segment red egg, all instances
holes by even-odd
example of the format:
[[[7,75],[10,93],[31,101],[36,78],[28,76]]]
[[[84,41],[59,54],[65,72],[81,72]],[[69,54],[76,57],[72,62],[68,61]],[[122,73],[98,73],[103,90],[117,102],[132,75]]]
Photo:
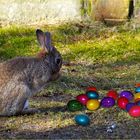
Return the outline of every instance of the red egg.
[[[89,99],[86,94],[81,94],[76,97],[77,101],[79,101],[81,104],[86,105],[86,104]]]
[[[87,87],[86,91],[97,91],[96,87],[92,87],[94,86],[90,87]]]
[[[110,90],[109,92],[108,90],[107,96],[110,97],[112,97],[115,101],[118,97],[118,93],[114,90]]]
[[[117,102],[118,106],[122,109],[125,109],[127,104],[129,103],[129,100],[128,99],[124,97],[119,97],[121,98],[118,98]]]
[[[129,115],[133,117],[140,117],[140,106],[133,106],[129,111]]]

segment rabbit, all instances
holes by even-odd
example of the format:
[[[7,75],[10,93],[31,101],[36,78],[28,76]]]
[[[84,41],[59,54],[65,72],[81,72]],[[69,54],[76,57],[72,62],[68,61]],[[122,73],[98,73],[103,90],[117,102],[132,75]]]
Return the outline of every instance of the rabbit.
[[[51,34],[50,32],[45,32],[45,34],[42,30],[38,29],[37,28],[36,33],[37,39],[42,49],[38,54],[37,56],[33,57],[20,57],[14,58],[4,62],[0,63],[0,116],[11,116],[21,114],[25,114],[33,111],[33,112],[37,110],[35,109],[31,109],[26,106],[27,107],[24,107],[27,102],[29,98],[35,95],[40,91],[50,82],[58,79],[60,75],[60,70],[62,66],[62,57],[58,50],[53,46],[52,47]]]

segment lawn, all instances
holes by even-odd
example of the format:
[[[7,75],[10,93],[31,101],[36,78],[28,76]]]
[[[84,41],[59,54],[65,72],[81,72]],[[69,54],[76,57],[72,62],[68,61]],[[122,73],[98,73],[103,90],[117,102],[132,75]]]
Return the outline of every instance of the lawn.
[[[123,90],[131,90],[134,94],[134,84],[140,82],[140,55],[140,29],[134,29],[130,22],[124,25],[109,27],[99,23],[85,23],[67,24],[53,27],[51,26],[21,26],[13,25],[15,26],[4,27],[0,28],[0,62],[17,56],[31,56],[36,54],[39,50],[38,44],[36,40],[35,31],[38,27],[45,31],[50,31],[53,36],[53,43],[61,53],[64,60],[63,66],[61,70],[62,75],[59,80],[52,83],[45,89],[30,100],[30,106],[40,109],[41,113],[30,115],[7,117],[0,118],[0,138],[50,138],[54,139],[83,138],[139,138],[140,121],[139,118],[131,118],[128,113],[118,108],[117,105],[109,109],[100,108],[95,111],[90,111],[86,110],[74,112],[68,111],[66,106],[68,101],[75,98],[76,96],[85,92],[86,87],[91,86],[95,86],[98,90],[101,99],[105,96],[108,90],[113,89],[118,91],[118,93]],[[85,113],[90,116],[91,121],[90,125],[86,127],[78,126],[74,121],[74,116],[81,113]],[[107,128],[112,122],[116,124],[116,126],[112,133],[107,133]]]

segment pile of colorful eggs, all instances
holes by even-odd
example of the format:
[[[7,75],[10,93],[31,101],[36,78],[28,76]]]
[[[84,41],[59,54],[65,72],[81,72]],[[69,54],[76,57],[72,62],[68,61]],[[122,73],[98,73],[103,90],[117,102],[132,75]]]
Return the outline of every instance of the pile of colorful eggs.
[[[135,89],[135,94],[134,94],[130,91],[124,90],[126,91],[121,91],[119,95],[115,90],[112,90],[108,91],[108,92],[104,98],[99,100],[99,95],[97,91],[96,87],[88,87],[85,94],[81,94],[76,97],[76,99],[72,100],[69,101],[67,105],[68,110],[71,111],[80,111],[85,109],[86,108],[91,111],[97,110],[99,107],[108,108],[113,107],[117,102],[118,107],[121,109],[126,110],[129,114],[130,116],[135,117],[140,117],[140,84],[136,84]],[[78,114],[75,118],[76,123],[80,125],[85,126],[89,124],[90,122],[90,120],[88,116],[83,114],[79,115]]]
[[[92,111],[98,109],[100,105],[100,103],[98,99],[99,99],[99,93],[98,95],[97,91],[95,87],[90,87],[88,88],[87,89],[87,90],[85,94],[81,94],[77,96],[75,100],[70,100],[67,105],[68,109],[71,111],[78,111],[82,110],[86,105],[87,109]]]

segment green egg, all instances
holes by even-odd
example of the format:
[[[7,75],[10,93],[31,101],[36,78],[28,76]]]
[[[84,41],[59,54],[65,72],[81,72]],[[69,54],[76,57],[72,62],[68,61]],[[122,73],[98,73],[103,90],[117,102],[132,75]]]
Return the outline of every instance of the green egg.
[[[76,100],[70,100],[67,105],[68,110],[71,111],[79,111],[83,109],[83,105],[78,101]]]

